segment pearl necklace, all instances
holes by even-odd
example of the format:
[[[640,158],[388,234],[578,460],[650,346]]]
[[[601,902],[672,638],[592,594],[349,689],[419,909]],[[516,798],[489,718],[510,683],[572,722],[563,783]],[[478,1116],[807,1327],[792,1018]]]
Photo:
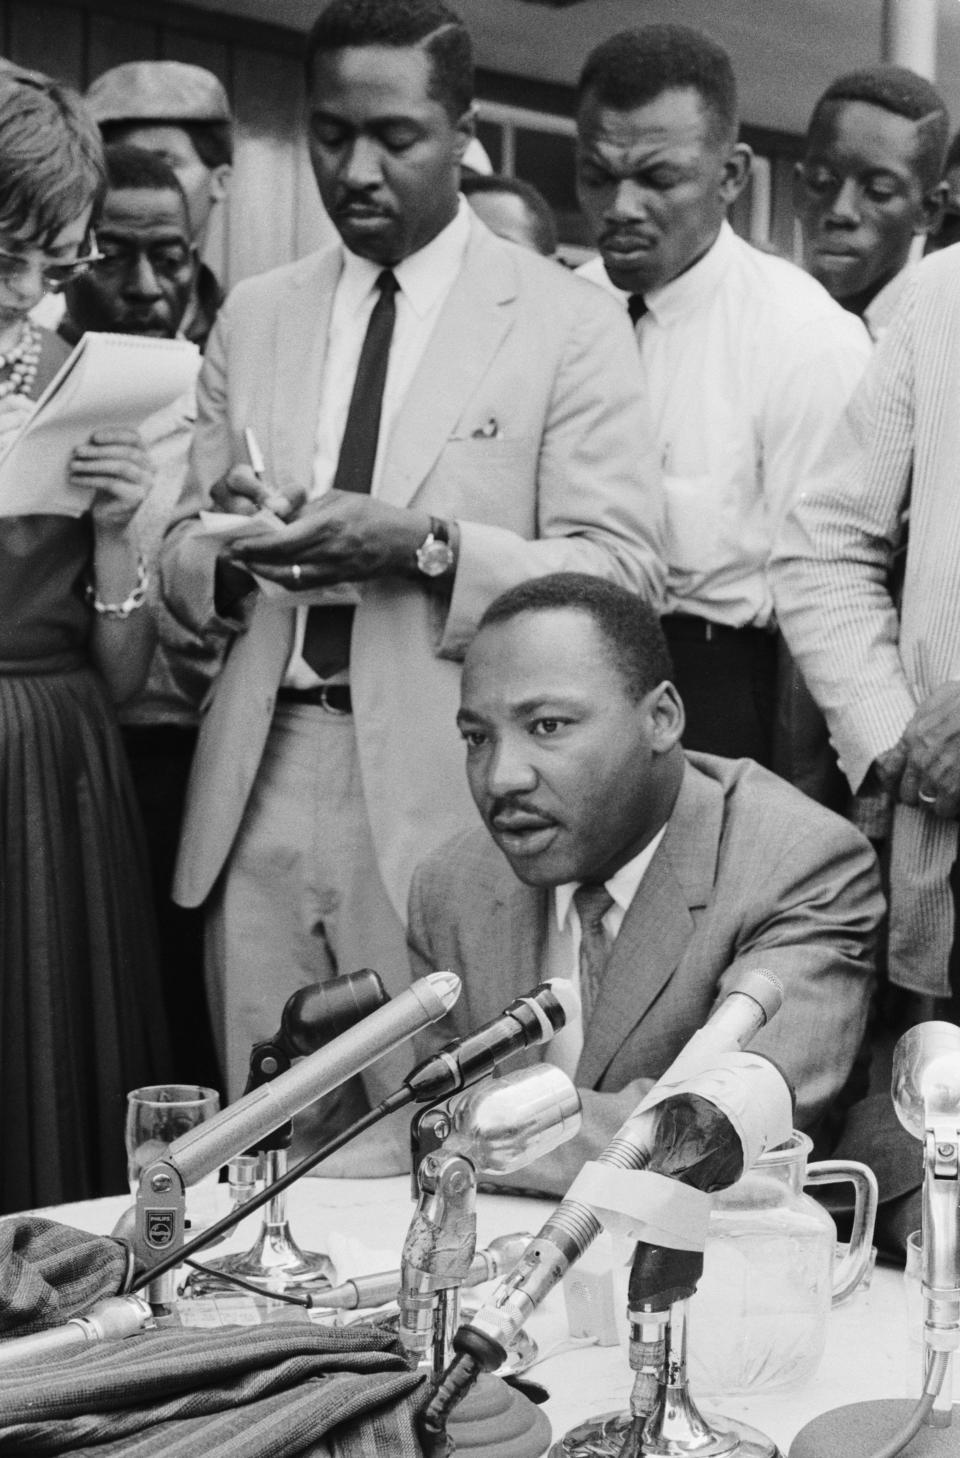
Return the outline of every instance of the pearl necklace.
[[[9,376],[0,382],[0,400],[14,394],[28,394],[35,378],[42,346],[42,337],[39,329],[29,319],[25,319],[18,343],[7,354],[0,354],[0,373],[9,369]]]

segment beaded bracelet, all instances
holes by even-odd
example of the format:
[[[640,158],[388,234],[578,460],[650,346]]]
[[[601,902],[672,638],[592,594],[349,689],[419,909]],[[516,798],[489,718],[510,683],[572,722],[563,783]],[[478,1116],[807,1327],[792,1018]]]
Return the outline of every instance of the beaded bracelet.
[[[98,598],[94,584],[88,581],[85,588],[85,599],[97,615],[116,620],[126,620],[145,603],[149,577],[146,564],[143,554],[138,554],[137,565],[137,578],[136,585],[126,599],[119,603],[105,603]]]

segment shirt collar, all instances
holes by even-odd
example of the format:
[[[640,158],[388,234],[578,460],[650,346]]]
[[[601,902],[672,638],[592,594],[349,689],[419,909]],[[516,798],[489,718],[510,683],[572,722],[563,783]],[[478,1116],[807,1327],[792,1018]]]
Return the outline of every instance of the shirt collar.
[[[465,198],[460,196],[457,214],[446,227],[421,249],[400,261],[393,270],[404,297],[419,317],[425,317],[441,297],[448,291],[460,269],[468,241],[470,210]],[[373,291],[383,266],[352,253],[342,245],[343,269],[339,286],[348,312],[358,311]]]
[[[703,256],[692,266],[660,288],[652,290],[643,296],[649,312],[659,324],[667,324],[698,308],[715,293],[734,255],[734,233],[728,222],[724,220],[715,241]],[[629,291],[619,289],[609,278],[601,261],[599,270],[595,273],[582,270],[594,281],[621,298],[625,309],[630,295]]]
[[[604,883],[616,906],[625,914],[631,904],[666,831],[666,823],[647,845],[647,846],[617,871]],[[568,922],[574,894],[582,882],[571,882],[557,885],[554,889],[554,905],[558,928],[563,931]]]

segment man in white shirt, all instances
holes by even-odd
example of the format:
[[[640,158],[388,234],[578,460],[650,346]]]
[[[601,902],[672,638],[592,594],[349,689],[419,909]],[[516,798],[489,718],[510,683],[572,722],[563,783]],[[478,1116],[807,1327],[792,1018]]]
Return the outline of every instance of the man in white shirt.
[[[659,487],[644,437],[636,353],[628,326],[615,306],[597,311],[595,291],[549,262],[494,238],[458,196],[459,164],[472,132],[470,44],[461,22],[438,0],[337,0],[323,10],[308,40],[308,137],[318,187],[343,244],[237,288],[217,321],[200,381],[198,430],[182,512],[167,541],[164,572],[169,640],[220,637],[229,651],[204,713],[175,885],[181,904],[208,903],[208,985],[231,1097],[242,1089],[251,1042],[274,1029],[286,996],[300,985],[370,965],[396,990],[405,980],[405,909],[410,875],[425,853],[475,817],[462,777],[455,722],[460,660],[484,608],[502,589],[524,578],[567,567],[609,576],[656,601],[661,589]],[[201,508],[251,517],[266,504],[286,523],[274,533],[225,546],[204,531]]]
[[[804,154],[795,171],[794,204],[802,231],[805,267],[844,308],[862,318],[875,342],[891,319],[906,279],[915,240],[937,229],[942,218],[947,188],[941,180],[949,132],[949,118],[943,98],[929,81],[904,66],[878,65],[837,77],[816,102],[807,131]]]
[[[590,54],[581,76],[578,95],[577,194],[601,255],[580,271],[618,297],[634,318],[646,399],[663,474],[667,576],[665,629],[687,713],[687,747],[773,763],[778,657],[767,561],[778,523],[867,363],[870,343],[860,323],[834,304],[822,288],[787,261],[756,250],[732,233],[724,215],[749,178],[750,150],[737,142],[737,91],[728,55],[705,36],[680,26],[656,25],[617,34]]]
[[[522,1184],[561,1194],[585,1159],[595,1156],[739,976],[750,969],[767,968],[784,984],[784,1006],[751,1046],[775,1058],[796,1087],[798,1128],[817,1129],[835,1109],[862,1038],[871,983],[874,936],[882,912],[875,858],[855,829],[754,763],[683,753],[684,711],[655,611],[616,585],[576,574],[557,574],[518,585],[491,604],[465,657],[459,720],[470,788],[487,829],[465,832],[429,856],[413,876],[408,932],[413,974],[449,966],[463,978],[463,995],[449,1016],[429,1030],[420,1052],[481,1025],[548,975],[578,981],[587,1014],[538,1053],[574,1075],[584,1103],[584,1126],[580,1136],[524,1171]]]

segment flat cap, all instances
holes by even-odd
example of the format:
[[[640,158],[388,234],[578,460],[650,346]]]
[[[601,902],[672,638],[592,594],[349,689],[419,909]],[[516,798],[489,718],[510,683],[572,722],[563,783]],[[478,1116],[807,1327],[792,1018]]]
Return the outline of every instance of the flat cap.
[[[230,122],[232,117],[226,92],[217,77],[204,68],[176,61],[138,61],[123,64],[108,70],[90,84],[85,100],[98,124],[129,121],[166,123],[191,122]]]

